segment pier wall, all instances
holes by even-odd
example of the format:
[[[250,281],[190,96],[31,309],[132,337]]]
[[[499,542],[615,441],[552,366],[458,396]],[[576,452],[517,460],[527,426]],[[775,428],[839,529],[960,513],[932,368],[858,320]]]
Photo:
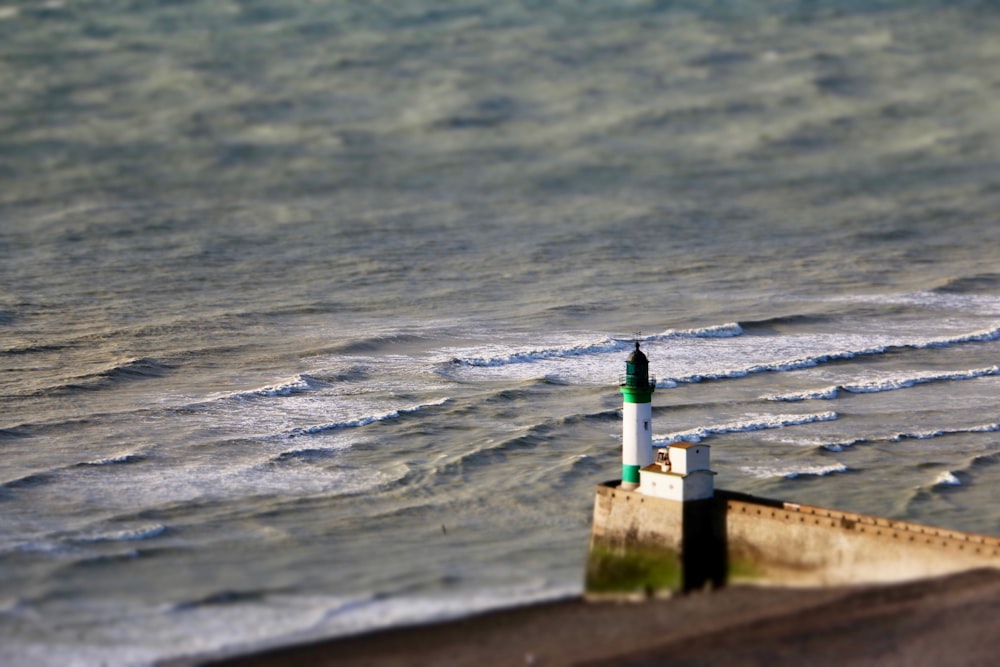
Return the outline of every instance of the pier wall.
[[[766,499],[716,489],[713,499],[683,503],[622,490],[614,485],[600,485],[597,490],[585,587],[589,594],[688,590],[731,583],[806,586],[892,582],[946,574],[979,567],[1000,567],[1000,538],[930,527],[919,524]]]

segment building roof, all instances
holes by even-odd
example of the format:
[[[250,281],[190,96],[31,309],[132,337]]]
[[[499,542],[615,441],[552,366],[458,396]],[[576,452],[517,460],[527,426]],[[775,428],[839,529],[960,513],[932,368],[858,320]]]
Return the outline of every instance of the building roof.
[[[648,364],[648,360],[646,356],[639,348],[640,344],[638,340],[635,343],[635,349],[629,356],[626,360],[629,363],[639,363]]]
[[[678,442],[668,446],[672,448],[685,449],[698,446],[710,448],[710,446],[702,443],[684,442]]]

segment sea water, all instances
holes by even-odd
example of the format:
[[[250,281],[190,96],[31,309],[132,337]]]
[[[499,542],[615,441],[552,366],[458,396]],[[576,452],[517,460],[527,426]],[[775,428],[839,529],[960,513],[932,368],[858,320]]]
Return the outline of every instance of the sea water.
[[[995,489],[1000,479],[1000,14],[983,2],[432,2],[108,2],[9,0],[0,5],[0,663],[14,665],[145,665],[164,658],[232,651],[452,616],[580,592],[594,486],[620,475],[620,373],[637,335],[658,381],[653,406],[656,445],[695,441],[710,445],[720,488],[1000,535]]]

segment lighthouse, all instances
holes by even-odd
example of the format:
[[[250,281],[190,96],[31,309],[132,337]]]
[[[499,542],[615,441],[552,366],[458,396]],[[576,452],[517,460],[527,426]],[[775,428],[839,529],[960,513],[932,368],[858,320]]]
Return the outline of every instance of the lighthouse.
[[[639,470],[653,463],[651,397],[656,385],[649,378],[647,357],[640,349],[640,342],[635,340],[635,349],[626,360],[626,374],[619,387],[623,397],[622,478],[621,487],[625,490],[634,490],[639,486]]]

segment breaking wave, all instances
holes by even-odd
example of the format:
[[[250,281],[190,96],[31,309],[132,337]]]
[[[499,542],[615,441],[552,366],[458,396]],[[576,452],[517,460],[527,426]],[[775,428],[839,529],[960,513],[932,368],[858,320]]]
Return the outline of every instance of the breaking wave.
[[[659,334],[649,336],[647,340],[657,341],[681,338],[726,338],[739,336],[743,334],[743,329],[739,323],[732,322],[719,325],[701,328],[685,329],[679,330],[669,329]]]
[[[713,426],[699,427],[662,436],[654,437],[654,444],[660,446],[668,445],[678,442],[698,442],[710,436],[728,433],[747,432],[785,427],[825,421],[831,421],[838,418],[838,413],[831,411],[799,415],[770,415]]]
[[[123,541],[139,541],[153,538],[161,535],[165,533],[167,529],[164,525],[157,523],[149,525],[102,532],[97,532],[92,534],[79,536],[73,538],[73,542],[84,543],[116,542]]]
[[[784,394],[762,396],[764,400],[788,402],[796,402],[808,400],[829,400],[837,398],[844,387],[837,385],[815,390],[809,390],[801,392],[796,392]]]
[[[889,377],[861,382],[830,386],[819,389],[783,394],[763,396],[765,400],[789,402],[794,402],[808,400],[827,400],[837,398],[841,392],[856,393],[876,393],[907,388],[922,384],[943,381],[958,381],[1000,375],[1000,366],[995,365],[991,367],[951,373],[925,373],[914,375]]]
[[[855,445],[881,442],[886,443],[899,442],[910,439],[923,440],[952,435],[963,434],[1000,432],[1000,423],[992,423],[973,426],[964,428],[942,429],[931,429],[920,431],[899,432],[882,437],[866,438],[859,438],[842,442],[823,444],[822,448],[828,451],[839,452]]]
[[[958,476],[952,471],[943,471],[938,475],[933,484],[934,487],[941,487],[960,486],[962,483]]]
[[[821,446],[825,451],[841,452],[848,448],[853,447],[854,445],[866,443],[868,440],[864,438],[859,438],[835,443],[828,443]]]
[[[75,465],[82,467],[103,466],[121,464],[128,464],[141,462],[146,460],[146,456],[138,453],[129,453],[116,456],[99,459],[79,463]]]
[[[752,466],[740,468],[741,470],[752,476],[762,479],[780,478],[789,479],[794,479],[802,477],[820,477],[832,474],[849,472],[851,468],[841,463],[834,464],[787,467]]]
[[[488,356],[475,356],[464,358],[453,358],[451,364],[476,367],[492,367],[523,363],[529,363],[546,359],[569,357],[610,352],[624,349],[628,346],[622,341],[608,337],[593,343],[531,349],[502,355]]]
[[[404,415],[416,413],[426,409],[443,405],[451,401],[447,396],[440,400],[391,411],[375,415],[369,415],[355,419],[321,424],[293,429],[281,435],[281,437],[290,438],[302,436],[320,434],[328,431],[366,426],[374,423],[396,419]]]
[[[992,424],[985,424],[966,428],[950,429],[936,429],[923,431],[905,432],[897,433],[887,439],[892,442],[897,442],[909,439],[929,439],[949,435],[968,433],[987,433],[1000,431],[1000,423],[994,423]]]
[[[522,363],[529,363],[549,359],[599,354],[625,350],[632,347],[634,340],[606,337],[592,342],[542,348],[526,349],[504,354],[463,357],[452,358],[451,364],[476,367],[491,367]],[[672,329],[642,338],[647,342],[656,342],[674,339],[703,338],[724,338],[738,336],[744,332],[738,323],[733,322],[709,327],[677,330]]]
[[[228,394],[227,398],[238,400],[246,400],[264,397],[288,396],[317,389],[328,385],[327,383],[307,374],[300,374],[286,381],[246,391]]]
[[[822,364],[865,356],[883,354],[893,350],[938,348],[972,342],[986,342],[1000,340],[1000,326],[959,336],[945,337],[910,343],[896,343],[821,354],[799,358],[759,364],[716,373],[695,374],[673,378],[673,381],[686,383],[699,382],[704,380],[733,379],[766,372],[784,372],[813,367]]]

